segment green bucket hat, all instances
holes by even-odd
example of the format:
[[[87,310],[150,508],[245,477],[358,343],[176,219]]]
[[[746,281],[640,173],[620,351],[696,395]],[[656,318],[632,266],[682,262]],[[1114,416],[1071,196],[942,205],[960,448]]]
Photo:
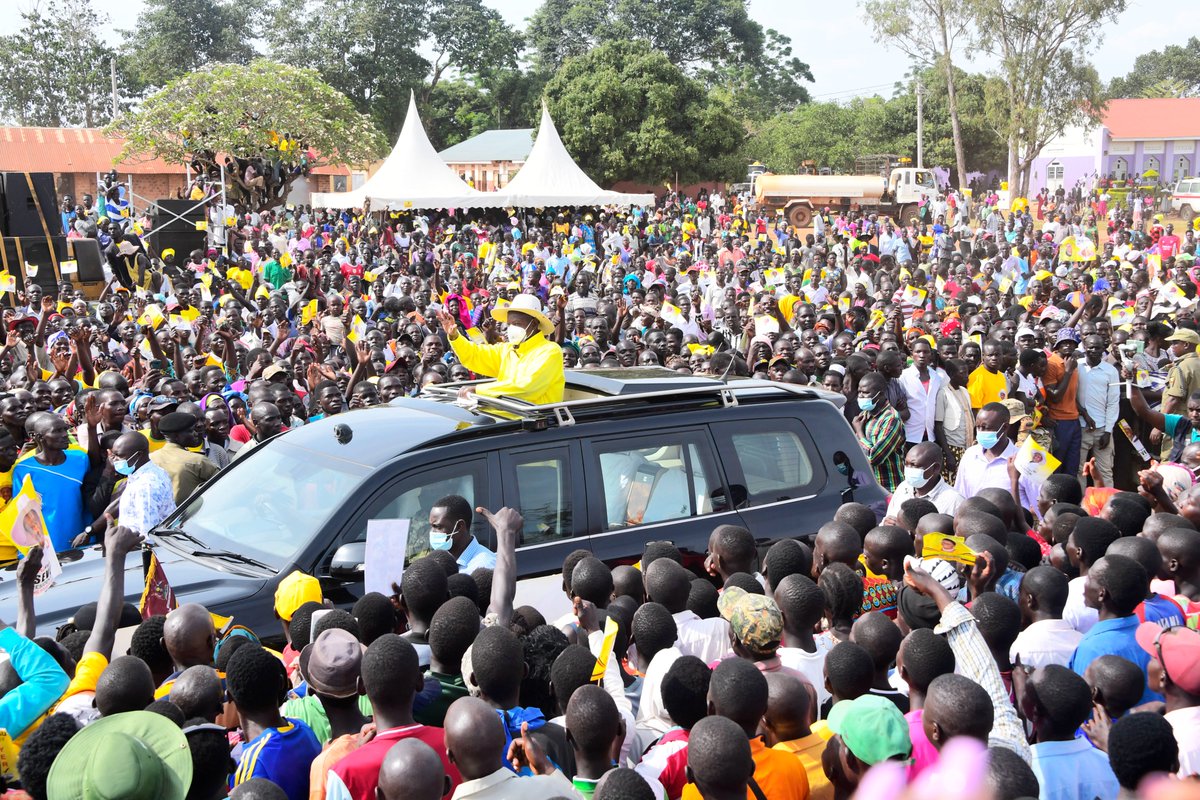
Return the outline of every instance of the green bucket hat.
[[[842,741],[858,760],[869,766],[890,759],[909,759],[912,749],[908,723],[895,704],[883,696],[867,694],[853,700],[844,700],[835,704],[830,711],[827,722],[830,730],[842,737]]]
[[[85,727],[72,737],[53,762],[47,780],[47,796],[49,800],[184,800],[192,778],[192,761],[186,736],[175,723],[163,716],[148,711],[134,711],[103,718]]]

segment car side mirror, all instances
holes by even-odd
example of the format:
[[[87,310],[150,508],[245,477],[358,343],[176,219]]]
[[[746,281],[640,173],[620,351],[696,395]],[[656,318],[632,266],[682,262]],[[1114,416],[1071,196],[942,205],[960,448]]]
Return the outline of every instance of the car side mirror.
[[[330,576],[337,580],[348,582],[362,580],[364,573],[366,542],[349,542],[338,547],[332,558],[329,570]]]

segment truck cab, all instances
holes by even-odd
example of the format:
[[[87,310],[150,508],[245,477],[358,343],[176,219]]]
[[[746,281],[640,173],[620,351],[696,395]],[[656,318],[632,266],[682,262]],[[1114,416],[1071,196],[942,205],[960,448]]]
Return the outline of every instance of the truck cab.
[[[906,205],[918,203],[923,195],[931,199],[936,196],[939,192],[932,170],[905,167],[893,169],[888,176],[888,191],[897,205]]]

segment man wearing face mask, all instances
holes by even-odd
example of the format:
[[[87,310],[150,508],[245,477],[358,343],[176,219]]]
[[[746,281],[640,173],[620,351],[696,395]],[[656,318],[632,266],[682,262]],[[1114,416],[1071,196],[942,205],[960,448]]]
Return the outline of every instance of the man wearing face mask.
[[[897,487],[889,502],[886,516],[894,518],[898,517],[902,505],[905,501],[918,497],[927,499],[933,503],[941,514],[953,515],[964,497],[942,479],[943,457],[941,448],[934,442],[923,442],[913,446],[904,458],[904,482]]]
[[[146,438],[137,432],[127,432],[118,437],[111,448],[111,463],[115,471],[124,478],[124,486],[118,502],[117,516],[123,526],[143,535],[147,534],[175,510],[176,504],[170,475],[162,468],[150,460],[149,444]]]
[[[891,493],[902,483],[903,467],[904,427],[899,415],[887,400],[887,379],[879,372],[869,372],[860,380],[857,396],[860,412],[852,421],[852,425],[879,484]]]
[[[505,397],[523,400],[535,404],[557,403],[563,401],[564,371],[560,346],[548,339],[555,326],[542,310],[540,301],[532,295],[520,294],[508,306],[492,309],[493,319],[506,324],[505,343],[477,344],[460,335],[454,319],[444,308],[438,311],[437,316],[455,354],[463,365],[475,373],[495,378],[493,382],[465,389],[464,394],[471,390],[488,397]]]
[[[429,513],[429,541],[431,549],[448,551],[455,557],[460,573],[470,574],[479,567],[494,569],[496,565],[496,554],[479,542],[471,533],[472,511],[470,503],[460,495],[449,495],[435,502]]]
[[[1021,476],[1013,463],[1017,449],[1009,435],[1010,413],[1004,403],[986,403],[976,416],[976,443],[965,451],[960,462],[955,488],[962,497],[969,499],[985,488],[994,487],[1012,492],[1018,499],[1022,508],[1036,508],[1040,486],[1028,478]]]

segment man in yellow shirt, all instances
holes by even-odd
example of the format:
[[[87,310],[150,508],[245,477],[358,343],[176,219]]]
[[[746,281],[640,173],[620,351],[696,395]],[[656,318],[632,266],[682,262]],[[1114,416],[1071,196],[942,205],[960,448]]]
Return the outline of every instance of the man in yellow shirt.
[[[554,325],[542,310],[540,301],[532,295],[520,294],[507,306],[491,310],[492,318],[507,325],[505,332],[506,342],[491,344],[477,344],[461,335],[455,320],[445,309],[438,310],[437,316],[455,354],[463,365],[474,373],[495,378],[493,382],[473,387],[476,393],[488,397],[504,397],[523,400],[537,405],[562,402],[565,382],[561,348],[546,337],[554,331]]]
[[[989,340],[984,342],[982,349],[982,363],[969,375],[968,388],[972,409],[977,411],[989,403],[1002,401],[1008,397],[1009,386],[1007,377],[1001,368],[1002,362],[1002,343],[996,340]]]

